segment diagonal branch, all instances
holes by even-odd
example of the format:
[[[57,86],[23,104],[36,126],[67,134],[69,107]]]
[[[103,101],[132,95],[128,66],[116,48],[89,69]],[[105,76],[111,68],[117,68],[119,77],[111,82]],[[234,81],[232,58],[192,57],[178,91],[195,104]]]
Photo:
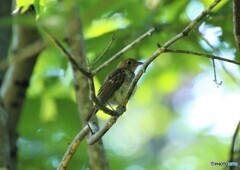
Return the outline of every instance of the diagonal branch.
[[[203,11],[202,12],[198,17],[191,22],[189,22],[191,23],[180,32],[182,33],[180,33],[164,44],[163,47],[165,49],[167,48],[174,43],[179,39],[180,39],[188,35],[191,30],[198,24],[199,24],[202,19],[209,13],[210,13],[213,8],[219,3],[223,0],[215,0],[210,6]]]

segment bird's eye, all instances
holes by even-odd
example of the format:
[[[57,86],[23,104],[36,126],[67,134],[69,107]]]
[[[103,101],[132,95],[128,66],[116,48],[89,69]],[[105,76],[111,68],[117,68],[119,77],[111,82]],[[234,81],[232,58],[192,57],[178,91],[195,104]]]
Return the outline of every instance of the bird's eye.
[[[128,65],[131,65],[132,62],[130,61],[128,61]]]

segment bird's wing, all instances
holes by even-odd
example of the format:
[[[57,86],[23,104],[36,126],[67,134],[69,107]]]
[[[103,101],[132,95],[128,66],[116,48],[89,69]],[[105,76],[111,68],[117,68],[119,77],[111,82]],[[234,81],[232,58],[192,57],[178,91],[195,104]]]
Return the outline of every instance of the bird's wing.
[[[108,75],[100,89],[98,93],[98,99],[104,104],[112,97],[116,90],[118,90],[120,88],[124,81],[126,76],[126,71],[125,73],[124,69],[117,69]]]

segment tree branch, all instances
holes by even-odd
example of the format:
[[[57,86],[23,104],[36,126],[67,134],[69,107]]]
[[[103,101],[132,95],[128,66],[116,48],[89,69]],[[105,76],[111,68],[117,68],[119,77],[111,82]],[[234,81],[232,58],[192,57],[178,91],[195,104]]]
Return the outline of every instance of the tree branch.
[[[179,39],[184,37],[188,35],[189,33],[193,28],[194,27],[198,24],[199,24],[202,19],[219,3],[223,0],[215,0],[210,6],[203,11],[202,12],[197,18],[190,22],[191,23],[180,32],[182,33],[180,33],[164,44],[162,48],[165,49],[167,48],[174,43]]]

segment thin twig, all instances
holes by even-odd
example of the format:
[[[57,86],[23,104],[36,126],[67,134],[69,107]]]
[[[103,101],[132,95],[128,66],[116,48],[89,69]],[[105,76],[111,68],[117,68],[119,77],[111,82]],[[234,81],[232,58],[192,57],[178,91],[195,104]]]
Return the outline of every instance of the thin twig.
[[[217,79],[216,68],[215,64],[215,60],[213,58],[212,60],[213,67],[214,75],[214,80],[213,81],[218,85],[216,86],[220,86],[222,83],[222,81],[218,82]]]
[[[155,51],[151,57],[147,60],[144,63],[140,69],[132,82],[130,86],[126,97],[123,104],[125,107],[129,100],[129,99],[132,94],[135,87],[138,81],[147,68],[152,62],[155,59],[161,54],[170,46],[180,39],[188,35],[188,34],[200,21],[202,19],[222,0],[216,0],[207,8],[194,20],[186,27],[184,28],[182,32],[178,34],[174,37],[165,43],[162,47]],[[104,127],[104,129],[102,129],[95,134],[94,136],[94,140],[92,139],[94,142],[91,142],[91,139],[89,139],[90,143],[92,144],[100,139],[111,127],[116,121],[117,120],[119,116],[115,117],[111,117],[107,124]],[[125,51],[123,52],[127,51],[122,50],[116,54],[120,54],[119,56],[115,57],[116,55],[110,59],[94,71],[93,74],[95,74],[102,69],[107,65],[111,63],[114,59],[118,57],[122,54],[121,51]],[[154,31],[153,29],[152,32]],[[95,138],[96,136],[96,140]]]
[[[222,84],[222,80],[219,84],[217,80],[217,74],[216,69],[215,62],[214,58],[212,58],[212,62],[214,75],[214,80],[213,80],[217,86],[217,87],[221,85]],[[202,35],[202,38],[206,43],[214,52],[216,55],[218,50],[216,50],[206,38]]]
[[[197,52],[185,50],[179,50],[169,49],[165,49],[164,53],[165,52],[180,53],[189,54],[196,55],[202,57],[213,59],[215,59],[227,62],[238,65],[240,65],[240,62],[233,60],[221,57],[219,57],[215,55],[208,54]]]
[[[240,62],[233,60],[221,57],[214,55],[208,54],[197,52],[185,50],[167,49],[166,48],[164,52],[179,53],[189,54],[207,58],[212,59],[220,60],[220,61],[228,62],[233,64],[240,65]],[[239,87],[239,82],[234,77],[226,68],[223,64],[222,62],[221,62],[222,66],[225,71],[234,82],[238,84]],[[213,79],[216,80],[216,77]],[[218,85],[220,85],[219,82]],[[215,70],[214,72],[216,72]]]
[[[115,40],[116,38],[115,37],[115,33],[114,35],[113,33],[112,38],[109,44],[108,45],[100,55],[94,62],[90,67],[89,71],[90,69],[91,71],[92,67],[94,67],[94,66],[105,54],[109,49]]]
[[[79,132],[69,146],[57,169],[60,170],[65,170],[71,159],[78,147],[80,143],[85,137],[86,136],[88,135],[90,131],[88,126],[86,124],[83,129]]]
[[[150,29],[138,38],[125,47],[117,53],[104,63],[100,66],[94,70],[92,72],[93,75],[97,74],[97,73],[110,64],[118,58],[128,50],[132,48],[134,46],[140,42],[145,38],[152,35],[153,32],[157,30],[154,28],[152,28]]]
[[[50,39],[59,49],[71,63],[74,67],[78,69],[81,73],[87,77],[92,77],[92,74],[90,72],[85,69],[79,64],[77,62],[71,55],[63,46],[53,35],[51,35],[45,27],[40,27],[43,29]]]
[[[234,82],[239,86],[239,83],[233,75],[228,71],[223,62],[220,62],[223,69],[226,73],[231,79]],[[213,50],[215,54],[220,54],[221,56],[221,51],[219,49],[215,49],[215,47],[211,45],[211,44],[207,39],[202,36],[202,38],[207,45]],[[225,59],[217,57],[212,57],[212,59],[217,59],[221,61],[224,61],[239,65],[240,65],[240,63],[236,61],[227,59]],[[216,79],[216,70],[214,70],[214,82]],[[212,64],[214,64],[213,66],[214,68],[212,69],[215,69],[215,63]],[[219,84],[217,83],[216,83],[217,85]]]

